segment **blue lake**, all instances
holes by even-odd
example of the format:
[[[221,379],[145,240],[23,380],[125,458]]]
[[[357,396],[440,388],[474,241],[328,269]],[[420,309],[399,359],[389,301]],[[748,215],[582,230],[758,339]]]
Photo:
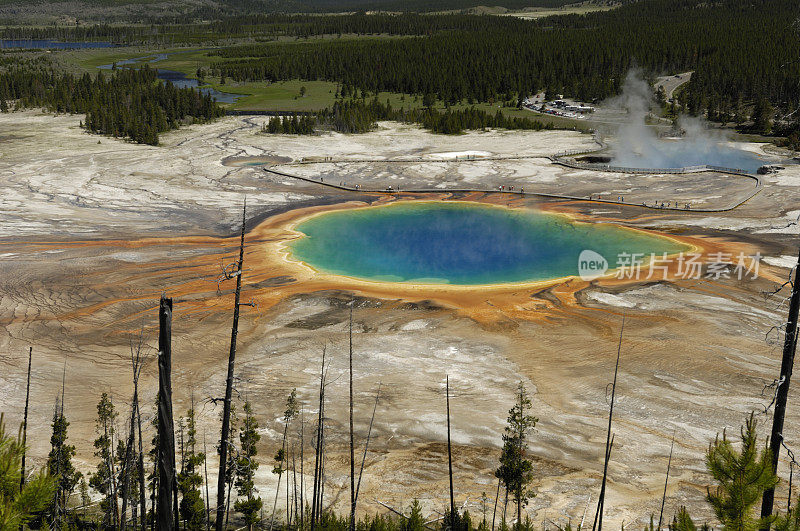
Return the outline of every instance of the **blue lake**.
[[[115,62],[98,66],[99,69],[108,70],[112,69],[115,65],[118,67],[126,65],[130,65],[142,62],[153,63],[167,59],[168,55],[165,53],[155,54],[155,55],[139,57],[127,59],[122,59]]]
[[[686,246],[669,239],[608,224],[591,224],[574,222],[565,216],[533,210],[520,210],[462,202],[410,202],[324,213],[302,222],[295,229],[305,235],[289,244],[290,255],[321,272],[379,281],[466,285],[496,284],[554,279],[578,274],[578,257],[585,248],[604,255],[613,269],[619,253],[676,253],[687,250]]]
[[[164,69],[157,69],[157,77],[164,81],[168,81],[179,88],[194,88],[205,94],[209,94],[220,103],[234,103],[244,95],[223,92],[219,91],[209,86],[201,86],[198,80],[187,77],[187,75],[181,72]],[[120,60],[115,63],[100,65],[98,68],[105,70],[109,70],[113,68],[115,64],[119,67],[127,65],[132,65],[145,62],[150,64],[165,60],[171,54],[163,53],[153,55]]]
[[[162,69],[158,69],[158,78],[165,81],[169,81],[178,88],[186,88],[184,87],[194,88],[205,94],[209,94],[220,103],[235,103],[243,95],[221,92],[209,86],[201,86],[197,79],[188,78],[185,73]]]
[[[51,40],[37,40],[23,39],[19,40],[11,39],[4,39],[0,41],[0,48],[14,48],[37,49],[83,49],[106,48],[114,47],[114,44],[107,42],[66,42]]]

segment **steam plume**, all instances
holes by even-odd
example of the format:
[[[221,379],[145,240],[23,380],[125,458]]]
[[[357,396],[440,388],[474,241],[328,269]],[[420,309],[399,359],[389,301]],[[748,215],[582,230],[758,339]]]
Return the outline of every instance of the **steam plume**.
[[[617,166],[647,168],[675,168],[707,164],[732,168],[738,168],[754,172],[763,163],[753,154],[725,146],[726,137],[720,132],[710,130],[707,122],[702,119],[686,116],[679,116],[678,125],[683,134],[681,139],[662,139],[658,137],[655,128],[646,125],[645,120],[654,104],[652,91],[638,70],[629,71],[623,84],[622,94],[608,101],[609,106],[626,110],[629,118],[618,129],[616,139],[612,145],[613,157],[612,164]]]

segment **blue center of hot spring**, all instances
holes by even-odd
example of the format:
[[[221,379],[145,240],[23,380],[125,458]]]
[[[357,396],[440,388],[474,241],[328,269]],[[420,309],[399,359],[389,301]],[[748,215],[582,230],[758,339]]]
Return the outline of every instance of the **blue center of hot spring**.
[[[590,249],[605,257],[611,268],[615,267],[619,253],[641,253],[649,258],[651,253],[677,253],[688,249],[673,240],[611,225],[574,222],[565,216],[532,210],[517,210],[471,203],[414,202],[331,212],[312,217],[295,227],[305,235],[290,244],[292,256],[323,272],[380,281],[468,285],[505,283],[546,280],[578,274],[578,258],[582,250]]]

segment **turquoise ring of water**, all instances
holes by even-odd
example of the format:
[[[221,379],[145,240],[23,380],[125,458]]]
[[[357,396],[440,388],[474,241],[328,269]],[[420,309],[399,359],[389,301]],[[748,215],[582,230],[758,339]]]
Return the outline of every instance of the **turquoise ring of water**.
[[[411,201],[319,213],[298,223],[293,229],[302,235],[288,244],[288,257],[302,262],[319,272],[371,281],[416,284],[467,286],[538,282],[577,276],[580,256],[585,249],[604,256],[612,270],[621,255],[634,254],[647,258],[653,253],[659,257],[688,251],[691,247],[668,237],[607,223],[578,222],[565,215],[530,209],[510,208],[463,201]]]

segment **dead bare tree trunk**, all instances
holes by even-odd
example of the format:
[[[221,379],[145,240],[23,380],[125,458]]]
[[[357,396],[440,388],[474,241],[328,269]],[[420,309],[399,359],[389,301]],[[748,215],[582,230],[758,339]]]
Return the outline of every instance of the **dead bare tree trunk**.
[[[295,446],[293,442],[292,447],[292,464],[293,486],[293,518],[296,522],[299,516],[298,499],[297,476],[296,469],[295,450]]]
[[[132,403],[128,435],[122,465],[122,474],[123,478],[122,492],[121,523],[124,528],[125,523],[130,492],[130,471],[132,463],[132,457],[133,447],[135,440],[135,405]]]
[[[60,418],[63,422],[64,418],[65,398],[66,375],[66,371],[67,361],[65,356],[63,372],[62,373],[61,401],[60,412]],[[66,516],[66,490],[59,488],[61,492],[61,499],[60,510],[63,515]],[[113,460],[113,453],[112,458]],[[113,442],[113,436],[112,439]]]
[[[175,446],[172,401],[171,372],[171,339],[172,299],[162,294],[160,303],[159,320],[159,350],[158,354],[159,370],[158,444],[157,456],[158,460],[158,486],[157,527],[160,531],[165,530],[170,531],[176,528],[175,515],[173,515],[173,493],[175,486]]]
[[[450,510],[450,519],[451,525],[455,520],[455,515],[454,492],[453,483],[452,460],[451,441],[450,418],[449,382],[449,374],[446,377],[446,394],[447,416],[447,444],[448,458],[449,480]]]
[[[226,508],[225,499],[225,484],[230,422],[230,414],[234,374],[237,336],[240,306],[241,281],[243,264],[244,242],[246,227],[246,199],[243,209],[240,240],[239,257],[237,264],[233,320],[227,374],[219,452],[220,459],[219,468],[216,520],[215,524],[216,531],[222,531],[224,523],[224,513]]]
[[[789,312],[787,321],[780,373],[775,401],[775,408],[770,439],[770,449],[772,453],[772,471],[776,474],[783,436],[783,431],[787,400],[797,341],[798,312],[800,314],[800,254],[795,269],[795,274],[790,301]],[[761,517],[766,522],[762,529],[768,530],[770,526],[768,518],[772,514],[774,501],[774,487],[764,491],[762,500]]]
[[[291,526],[291,517],[290,494],[290,479],[288,467],[288,460],[289,442],[288,439],[284,446],[285,447],[286,473],[286,522],[287,526]]]
[[[115,463],[115,452],[114,435],[116,432],[113,428],[113,418],[112,421],[112,427],[110,441],[110,461],[108,464],[111,475],[111,493],[114,525],[118,528],[120,524],[120,518],[118,500],[119,496]],[[110,396],[111,407],[113,411],[113,395]],[[62,401],[62,408],[63,406],[63,399]]]
[[[497,508],[499,497],[499,492],[501,484],[501,480],[502,479],[498,478],[498,483],[495,500],[492,521],[492,531],[494,531],[495,527],[495,520]]]
[[[50,528],[55,531],[62,528],[62,516],[64,516],[66,511],[66,502],[65,493],[60,481],[57,481],[53,494],[52,519]],[[66,369],[66,357],[65,355],[62,377],[62,385],[60,395],[57,395],[55,405],[53,419],[53,426],[59,420],[64,421],[64,403],[65,391]],[[53,476],[57,478],[61,475],[61,455],[64,445],[59,443],[56,458],[56,469]]]
[[[159,473],[160,462],[159,445],[157,445],[155,449],[155,454],[153,462],[153,475],[152,473],[153,480],[151,484],[150,495],[152,516],[150,520],[150,530],[155,531],[158,520],[158,514]],[[156,427],[158,430],[158,411],[156,411]],[[157,434],[155,443],[157,443]],[[158,410],[158,405],[156,409]]]
[[[311,531],[314,531],[317,517],[321,477],[321,468],[323,425],[324,413],[323,409],[324,399],[324,388],[325,358],[326,350],[323,346],[322,363],[320,377],[319,400],[317,432],[315,450],[314,479],[313,486],[312,509],[310,524]]]
[[[608,463],[610,459],[611,451],[613,447],[615,435],[613,433],[610,441],[605,459],[605,463],[603,477],[602,481],[603,483],[598,504],[598,510],[597,531],[602,531],[602,523],[604,512],[605,490],[605,486],[607,479]]]
[[[132,503],[131,506],[132,517],[131,521],[132,527],[134,530],[138,529],[138,507],[137,505]]]
[[[503,514],[501,523],[501,527],[505,524],[506,520],[507,511],[507,507],[509,495],[509,491],[507,485],[505,488],[505,496],[503,510]]]
[[[204,465],[205,487],[205,492],[206,504],[205,511],[206,529],[210,531],[210,507],[209,484],[208,478],[207,459],[208,456],[206,446],[206,435],[204,429],[203,441]]]
[[[137,395],[136,409],[139,453],[138,458],[139,480],[140,497],[141,527],[141,531],[146,531],[147,525],[146,500],[146,493],[144,461],[143,445],[141,425],[141,418],[140,409]]]
[[[661,528],[665,503],[667,493],[668,483],[671,465],[671,461],[674,447],[675,436],[675,432],[673,431],[671,446],[668,461],[668,465],[666,474],[664,490],[662,498],[662,502],[659,517],[657,529],[660,530]]]
[[[29,405],[30,383],[32,356],[32,345],[29,349],[29,359],[27,372],[26,395],[22,428],[22,448],[21,465],[20,492],[24,487],[26,476],[26,454],[27,432],[27,424]],[[22,529],[21,524],[19,529]]]
[[[350,499],[351,503],[349,527],[350,531],[355,531],[356,506],[354,444],[354,425],[353,402],[353,301],[351,301],[349,315],[349,438],[350,460]]]
[[[180,519],[179,506],[178,495],[177,474],[173,479],[173,510],[175,529],[180,529]]]
[[[278,480],[276,490],[276,494],[274,500],[272,513],[269,530],[272,531],[274,523],[278,499],[280,492],[281,481],[284,464],[286,460],[286,439],[288,428],[288,420],[284,427],[282,447],[281,462],[279,463]],[[287,512],[287,519],[288,517],[288,510]],[[287,481],[288,483],[288,476]]]
[[[134,412],[136,416],[138,443],[138,457],[137,461],[139,478],[139,505],[141,524],[141,531],[145,531],[147,525],[146,502],[146,493],[143,445],[141,423],[141,416],[139,403],[138,386],[138,380],[145,360],[142,358],[141,351],[143,343],[143,329],[140,334],[136,352],[136,365],[138,368],[134,382]]]
[[[356,486],[355,499],[356,503],[357,503],[360,487],[362,477],[366,459],[369,444],[377,406],[380,394],[381,383],[379,383],[378,389],[376,392],[376,396],[373,410],[370,422],[367,436],[359,472],[358,481]]]
[[[231,494],[233,485],[235,480],[233,473],[231,479],[228,485],[226,498],[225,511],[225,519],[224,526],[227,527],[229,521],[230,511]]]
[[[304,518],[305,514],[304,499],[304,430],[304,411],[301,406],[300,413],[301,422],[300,441],[300,514],[300,530],[304,529]]]
[[[130,496],[130,485],[131,469],[133,465],[133,456],[135,439],[136,415],[138,407],[138,381],[141,369],[141,352],[143,337],[143,330],[140,334],[138,343],[135,347],[131,344],[131,358],[134,390],[131,405],[131,413],[129,426],[129,430],[123,463],[123,486],[121,515],[123,527],[125,521],[128,501]]]
[[[326,405],[323,399],[322,410],[323,412],[321,430],[321,442],[320,465],[320,484],[319,491],[318,512],[317,516],[318,522],[321,518],[323,513],[323,508],[325,484],[325,476],[327,453],[325,442],[325,434],[326,430],[325,421],[325,413]]]
[[[593,526],[593,531],[601,531],[602,525],[602,516],[606,486],[607,472],[612,440],[612,435],[611,428],[615,398],[616,386],[621,349],[625,320],[624,315],[623,317],[618,346],[618,351],[616,360],[609,412],[607,432],[607,440],[604,455],[604,469],[597,509]]]
[[[186,465],[185,456],[184,428],[183,418],[179,416],[178,428],[179,440],[180,462],[180,475],[185,471],[185,463]]]
[[[61,529],[61,490],[61,483],[57,481],[56,487],[53,493],[52,509],[52,513],[51,529],[54,531]],[[63,415],[63,405],[61,410],[59,410],[59,397],[57,394],[56,398],[53,417],[54,425]],[[59,445],[56,456],[56,465],[53,477],[60,477],[61,451],[63,445]]]

